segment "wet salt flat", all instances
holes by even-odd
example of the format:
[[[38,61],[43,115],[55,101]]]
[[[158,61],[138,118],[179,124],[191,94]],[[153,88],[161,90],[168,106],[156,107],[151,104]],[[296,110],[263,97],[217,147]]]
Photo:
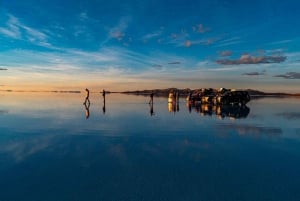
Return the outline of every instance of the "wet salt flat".
[[[150,97],[118,94],[106,94],[105,107],[101,94],[91,93],[89,107],[83,105],[84,94],[43,93],[1,93],[0,111],[0,200],[147,200],[265,200],[300,200],[300,98],[264,98],[251,100],[246,107],[216,107],[207,105],[187,106],[183,97],[178,104],[168,104],[167,98],[155,97],[153,107],[148,104]]]

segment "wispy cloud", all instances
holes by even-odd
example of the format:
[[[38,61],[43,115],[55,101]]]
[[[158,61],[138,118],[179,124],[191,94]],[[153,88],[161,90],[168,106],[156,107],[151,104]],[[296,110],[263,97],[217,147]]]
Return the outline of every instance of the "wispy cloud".
[[[161,36],[163,32],[163,28],[160,29],[155,31],[147,34],[142,37],[142,41],[147,42],[152,39],[157,38]]]
[[[89,19],[87,12],[81,12],[79,15],[79,20],[83,22],[88,21],[86,20],[90,20]]]
[[[181,64],[181,62],[177,61],[173,61],[175,62],[170,62],[167,64],[173,65],[177,64]]]
[[[109,38],[113,38],[118,40],[121,41],[125,36],[126,35],[125,32],[128,27],[129,21],[130,23],[131,18],[127,16],[128,17],[123,17],[120,19],[118,24],[114,27],[109,30]]]
[[[204,33],[209,31],[211,29],[207,27],[206,27],[202,24],[198,24],[192,27],[192,28],[194,32],[200,33]]]
[[[231,56],[232,55],[232,51],[228,50],[223,50],[225,51],[221,51],[220,54],[219,52],[220,56],[224,57]]]
[[[21,39],[21,34],[19,24],[20,26],[19,20],[15,17],[11,15],[8,15],[8,19],[5,27],[0,27],[0,33],[6,36],[7,37],[17,39]]]
[[[248,54],[242,54],[240,58],[235,60],[226,59],[222,59],[215,61],[219,64],[226,65],[232,65],[249,64],[261,64],[276,63],[280,63],[285,61],[287,57],[283,56],[257,56],[259,57],[252,56]]]
[[[0,27],[0,34],[12,39],[21,40],[27,41],[35,45],[53,49],[52,47],[53,47],[48,41],[48,35],[45,33],[27,25],[21,22],[18,18],[13,15],[9,14],[6,14],[7,18],[7,22],[6,22],[5,26]]]
[[[231,38],[220,40],[219,41],[215,46],[216,47],[223,47],[227,46],[234,45],[242,43],[242,40],[241,42],[240,37],[233,37]]]
[[[188,40],[182,41],[178,41],[177,46],[180,47],[187,47],[187,48],[192,46],[193,45],[210,45],[214,43],[217,39],[213,38],[207,38],[209,39],[193,40]]]
[[[300,79],[300,73],[296,72],[286,72],[288,73],[277,75],[272,76],[275,77],[276,77],[288,79]]]
[[[263,75],[266,73],[262,72],[247,72],[249,73],[244,73],[241,75],[252,76],[256,76]]]
[[[269,44],[273,45],[278,45],[287,44],[293,42],[293,40],[282,40],[280,41],[276,41]]]

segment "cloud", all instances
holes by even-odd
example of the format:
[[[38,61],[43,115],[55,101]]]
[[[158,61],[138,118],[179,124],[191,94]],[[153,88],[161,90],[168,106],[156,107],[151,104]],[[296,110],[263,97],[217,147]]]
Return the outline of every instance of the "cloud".
[[[264,75],[263,71],[262,73],[258,72],[247,72],[249,73],[244,73],[241,75],[251,76],[255,76]]]
[[[151,33],[149,33],[147,34],[142,37],[142,41],[147,42],[147,41],[152,39],[155,38],[156,38],[162,35],[162,29],[160,30],[155,31]]]
[[[223,50],[225,51],[221,51],[220,54],[219,52],[220,56],[224,57],[231,56],[232,55],[232,51],[228,50]]]
[[[216,47],[221,47],[233,45],[238,44],[242,42],[239,37],[232,37],[232,38],[221,40],[220,39],[219,43],[214,46]]]
[[[157,70],[162,70],[163,68],[163,66],[159,64],[153,64],[152,67]]]
[[[204,33],[210,30],[210,28],[206,27],[203,26],[203,24],[199,24],[197,25],[192,27],[193,31],[199,33]]]
[[[192,44],[193,43],[189,40],[186,40],[184,43],[185,48],[186,47],[190,47]]]
[[[44,33],[38,30],[28,26],[23,23],[16,17],[10,14],[6,14],[8,18],[5,26],[4,27],[0,27],[0,34],[1,34],[9,38],[20,40],[24,40],[34,44],[37,45],[44,47],[51,48],[52,46],[51,44],[47,42],[48,36]]]
[[[88,20],[89,18],[86,12],[83,12],[79,14],[79,20],[83,22]]]
[[[274,77],[278,77],[288,79],[300,79],[300,73],[296,72],[287,72],[286,74],[282,74],[273,76]]]
[[[226,65],[232,65],[249,64],[261,64],[276,63],[280,63],[285,61],[287,57],[283,56],[257,56],[259,57],[252,56],[248,54],[245,54],[240,57],[241,58],[234,60],[226,59],[222,59],[215,61],[219,64]]]
[[[114,38],[120,41],[124,38],[126,29],[127,29],[128,25],[130,21],[130,18],[128,17],[122,17],[117,25],[109,30],[109,38]]]
[[[11,15],[8,15],[8,19],[6,23],[6,27],[0,27],[0,33],[6,36],[7,37],[17,39],[21,39],[20,24],[17,18]]]
[[[182,47],[191,47],[193,45],[210,45],[214,43],[217,39],[213,38],[207,38],[209,39],[195,40],[185,40],[184,42],[180,41],[179,41],[177,46]]]
[[[177,64],[181,64],[181,62],[177,61],[173,61],[175,62],[169,62],[168,64],[172,65]]]

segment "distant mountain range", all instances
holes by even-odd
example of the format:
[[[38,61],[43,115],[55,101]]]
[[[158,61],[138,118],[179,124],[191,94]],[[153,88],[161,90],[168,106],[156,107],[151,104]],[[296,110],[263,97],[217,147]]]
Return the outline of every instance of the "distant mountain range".
[[[169,96],[167,95],[171,92],[178,92],[180,96],[186,96],[190,93],[192,93],[202,90],[200,89],[188,89],[190,88],[182,89],[173,88],[169,88],[165,89],[161,89],[143,90],[128,91],[120,92],[126,94],[141,95],[145,95],[145,96],[150,94],[154,92],[155,96]],[[293,94],[291,93],[281,93],[283,92],[275,93],[264,92],[260,91],[251,89],[245,89],[242,91],[246,91],[248,92],[250,96],[254,97],[265,96],[299,96],[300,98],[300,93]]]

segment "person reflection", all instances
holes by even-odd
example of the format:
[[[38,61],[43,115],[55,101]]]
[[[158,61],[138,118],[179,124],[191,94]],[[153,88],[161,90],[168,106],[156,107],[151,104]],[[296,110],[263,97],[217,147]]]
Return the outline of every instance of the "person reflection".
[[[154,112],[153,106],[153,102],[149,104],[150,108],[150,114],[152,117],[155,113]]]
[[[85,108],[85,113],[86,119],[88,119],[90,115],[89,106],[90,108],[90,102],[88,99],[87,102],[86,100],[84,104]]]
[[[104,89],[103,90],[102,94],[103,98],[103,105],[102,110],[104,115],[106,111],[106,107],[105,103],[106,103],[105,99],[105,95],[106,93]]]
[[[84,107],[85,105],[85,113],[86,119],[88,119],[90,115],[89,109],[90,105],[89,94],[89,89],[86,88],[85,90],[86,92],[86,97],[84,102],[83,103]]]

